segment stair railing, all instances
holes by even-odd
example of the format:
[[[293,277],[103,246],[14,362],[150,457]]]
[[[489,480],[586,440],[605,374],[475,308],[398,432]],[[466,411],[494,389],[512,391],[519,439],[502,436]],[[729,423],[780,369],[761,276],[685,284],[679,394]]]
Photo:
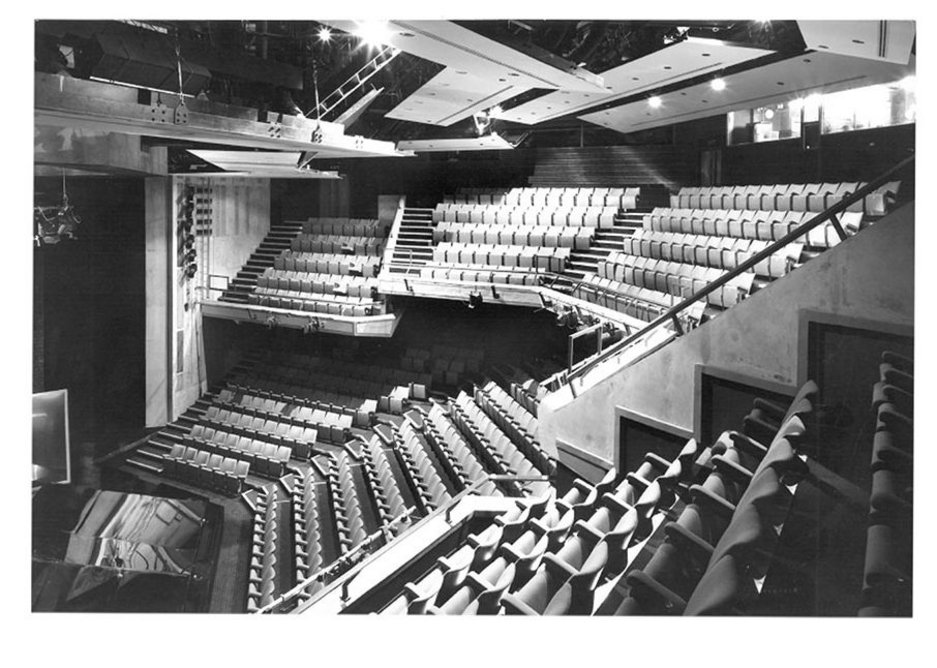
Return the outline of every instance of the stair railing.
[[[912,164],[915,158],[913,154],[905,158],[873,180],[788,233],[722,276],[703,287],[671,308],[637,332],[620,340],[598,355],[582,362],[577,367],[569,369],[554,390],[567,383],[575,397],[576,393],[573,381],[581,378],[597,366],[625,351],[633,344],[664,324],[673,323],[678,334],[682,334],[682,327],[678,317],[683,311],[762,262],[829,220],[842,241],[848,237],[837,216],[890,181],[894,175]]]

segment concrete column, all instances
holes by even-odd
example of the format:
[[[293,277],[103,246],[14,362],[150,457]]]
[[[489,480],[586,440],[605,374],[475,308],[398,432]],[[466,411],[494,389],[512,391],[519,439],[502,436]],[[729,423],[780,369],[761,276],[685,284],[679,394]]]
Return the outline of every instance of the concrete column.
[[[145,179],[145,264],[146,286],[145,302],[146,350],[146,398],[145,427],[156,427],[166,424],[172,415],[173,377],[173,318],[172,310],[175,249],[173,245],[173,206],[171,177],[153,177]]]

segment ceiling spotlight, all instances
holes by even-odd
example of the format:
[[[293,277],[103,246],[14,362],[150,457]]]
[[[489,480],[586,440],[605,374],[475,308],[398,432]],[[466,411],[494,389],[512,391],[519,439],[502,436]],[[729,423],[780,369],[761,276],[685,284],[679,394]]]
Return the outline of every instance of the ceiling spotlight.
[[[377,47],[387,43],[391,34],[386,21],[365,21],[359,22],[353,34],[361,39],[366,45]]]
[[[660,97],[655,95],[648,98],[648,103],[650,107],[654,108],[658,108],[662,106],[662,101]]]
[[[723,78],[716,78],[711,81],[711,86],[712,90],[717,91],[722,91],[726,88],[726,84]]]
[[[330,42],[332,35],[331,30],[327,27],[323,27],[319,29],[317,34],[318,38],[321,42],[326,43]]]

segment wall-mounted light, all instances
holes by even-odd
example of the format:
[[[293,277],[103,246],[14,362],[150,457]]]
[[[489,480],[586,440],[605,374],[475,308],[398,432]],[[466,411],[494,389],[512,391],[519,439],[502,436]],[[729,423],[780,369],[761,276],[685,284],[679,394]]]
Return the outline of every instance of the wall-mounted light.
[[[658,108],[662,106],[662,99],[658,96],[655,95],[648,98],[648,103],[651,108]]]

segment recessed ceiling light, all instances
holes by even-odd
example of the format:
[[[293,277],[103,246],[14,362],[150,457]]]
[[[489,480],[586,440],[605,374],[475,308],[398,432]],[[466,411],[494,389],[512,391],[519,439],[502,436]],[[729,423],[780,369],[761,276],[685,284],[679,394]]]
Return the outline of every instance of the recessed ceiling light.
[[[648,98],[648,104],[653,108],[659,108],[662,104],[662,99],[658,96],[655,95]]]
[[[401,32],[397,33],[402,37],[409,38],[416,36],[412,33],[408,32]]]
[[[639,77],[632,77],[633,82],[634,81],[638,81],[640,80]]]
[[[710,84],[713,91],[720,91],[725,90],[726,86],[725,80],[721,78],[717,78],[712,80]]]
[[[671,70],[672,68],[671,66],[667,65],[666,65],[662,68],[665,70]]]
[[[701,56],[704,57],[709,57],[712,55],[709,53],[702,53]]]
[[[852,42],[857,44],[864,45],[865,43],[865,41],[856,39],[853,39]]]
[[[784,82],[780,81],[778,81],[777,84],[779,86],[784,86],[785,84]]]
[[[708,100],[704,99],[700,101],[705,104],[706,103],[708,103]]]
[[[518,73],[514,72],[510,72],[509,71],[508,76],[517,77],[521,76]]]
[[[505,82],[508,80],[504,78],[499,78],[498,81],[501,82]]]
[[[685,92],[681,92],[681,94],[680,92],[681,96],[685,96],[688,94]]]
[[[818,48],[825,49],[829,49],[829,46],[821,44],[817,44]]]
[[[463,70],[457,70],[456,73],[462,75],[466,75],[467,73],[467,71]]]

